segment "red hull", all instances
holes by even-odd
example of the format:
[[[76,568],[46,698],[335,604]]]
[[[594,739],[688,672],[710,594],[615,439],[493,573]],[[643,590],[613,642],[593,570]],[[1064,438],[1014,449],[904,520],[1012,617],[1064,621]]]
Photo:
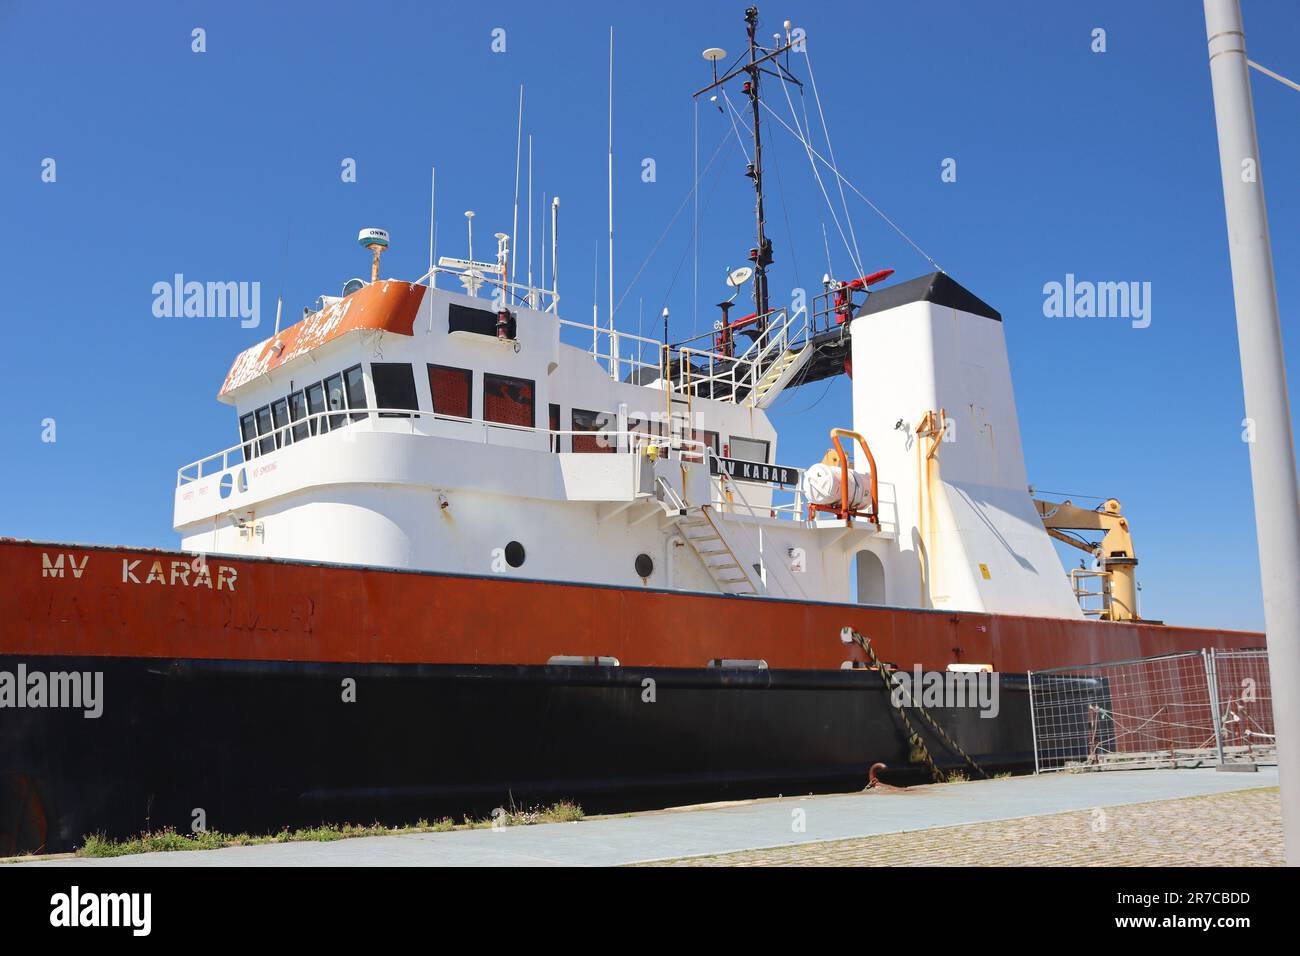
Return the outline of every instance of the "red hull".
[[[764,660],[771,668],[838,669],[846,659],[862,659],[860,650],[840,644],[839,629],[848,624],[871,638],[883,660],[939,670],[954,662],[991,664],[996,671],[1014,672],[1204,648],[1263,647],[1264,635],[1250,632],[869,607],[417,572],[278,561],[211,558],[205,570],[194,566],[194,556],[169,552],[14,541],[0,541],[0,622],[0,655],[54,655],[270,661],[454,664],[543,664],[556,655],[615,657],[624,666],[698,668],[717,658]]]

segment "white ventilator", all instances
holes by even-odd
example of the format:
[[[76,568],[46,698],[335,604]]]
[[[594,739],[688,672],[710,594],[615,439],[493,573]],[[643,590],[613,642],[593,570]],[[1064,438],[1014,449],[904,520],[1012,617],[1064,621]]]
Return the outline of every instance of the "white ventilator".
[[[842,499],[842,473],[840,468],[823,463],[817,463],[806,470],[803,481],[803,494],[809,503],[819,505],[840,504]],[[859,510],[866,507],[870,500],[870,474],[859,472],[850,469],[847,473],[848,479],[848,502],[850,509]]]

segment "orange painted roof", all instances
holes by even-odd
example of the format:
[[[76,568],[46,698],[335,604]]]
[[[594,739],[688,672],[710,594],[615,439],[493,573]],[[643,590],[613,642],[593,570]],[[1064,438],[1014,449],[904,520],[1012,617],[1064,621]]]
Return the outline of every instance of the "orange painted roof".
[[[338,337],[356,330],[381,330],[409,336],[413,334],[413,323],[426,290],[426,286],[391,280],[385,280],[366,286],[345,298],[283,330],[277,335],[247,349],[236,358],[219,393],[220,398],[261,376]]]

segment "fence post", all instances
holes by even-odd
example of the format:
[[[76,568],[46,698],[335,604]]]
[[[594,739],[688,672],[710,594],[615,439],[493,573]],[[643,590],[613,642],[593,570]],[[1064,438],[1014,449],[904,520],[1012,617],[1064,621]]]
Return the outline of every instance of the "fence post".
[[[1028,671],[1027,676],[1029,688],[1029,701],[1031,721],[1031,733],[1033,744],[1035,775],[1040,774],[1039,757],[1039,749],[1034,702],[1034,672]]]
[[[1216,651],[1212,649],[1203,649],[1202,653],[1208,685],[1208,697],[1212,711],[1212,718],[1219,768],[1226,764],[1224,752],[1222,717],[1218,695],[1217,678]]]

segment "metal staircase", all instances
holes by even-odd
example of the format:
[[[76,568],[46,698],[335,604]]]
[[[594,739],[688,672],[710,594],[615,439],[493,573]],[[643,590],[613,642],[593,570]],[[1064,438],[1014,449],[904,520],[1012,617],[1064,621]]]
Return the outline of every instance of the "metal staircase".
[[[668,374],[671,389],[681,394],[758,407],[767,407],[807,364],[817,349],[810,337],[806,309],[791,316],[785,309],[776,309],[765,316],[761,332],[739,353],[714,351],[716,341],[708,347],[693,347],[683,342],[670,347]],[[742,323],[749,324],[756,320],[748,316]],[[705,335],[689,341],[696,343]]]
[[[787,348],[767,369],[754,387],[748,403],[755,407],[766,408],[806,365],[812,354],[813,347],[806,343],[798,348]]]
[[[759,592],[747,571],[724,536],[713,516],[711,505],[687,508],[675,521],[687,546],[693,551],[720,591],[737,595],[758,596]]]
[[[758,596],[759,592],[746,569],[716,523],[711,505],[689,506],[667,480],[661,476],[656,479],[656,499],[661,508],[670,518],[688,547],[692,550],[720,592],[739,595]]]

